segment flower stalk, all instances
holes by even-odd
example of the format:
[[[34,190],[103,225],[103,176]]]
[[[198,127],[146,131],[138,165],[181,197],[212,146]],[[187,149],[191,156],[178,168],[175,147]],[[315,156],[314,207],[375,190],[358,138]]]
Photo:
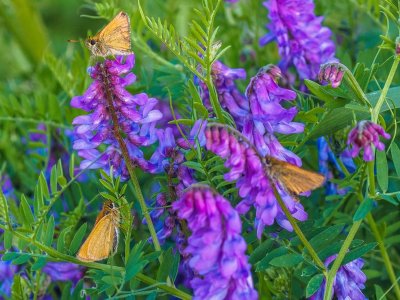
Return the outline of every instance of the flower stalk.
[[[117,272],[124,273],[125,269],[122,267],[114,266],[93,262],[84,262],[76,258],[62,253],[33,239],[26,236],[17,231],[12,231],[12,234],[18,238],[25,241],[41,250],[46,253],[50,256],[56,261],[69,262],[80,265],[95,269],[101,270],[108,273],[113,272]],[[190,295],[184,292],[166,284],[161,283],[139,272],[135,277],[140,281],[144,283],[149,285],[153,285],[157,284],[157,287],[162,290],[169,294],[177,297],[184,300],[188,300],[192,298]],[[0,225],[0,229],[9,230],[7,227]]]
[[[326,269],[324,264],[321,260],[316,252],[303,233],[300,228],[297,224],[297,222],[293,217],[284,203],[281,196],[280,195],[275,186],[276,185],[272,185],[274,193],[275,196],[278,202],[286,217],[292,226],[296,234],[309,252],[314,261],[319,268],[322,269],[324,274],[326,274]]]
[[[101,63],[100,67],[104,80],[104,86],[106,99],[108,106],[109,112],[112,118],[113,128],[113,132],[121,150],[122,155],[125,161],[128,172],[132,183],[134,188],[134,191],[138,200],[143,214],[146,220],[149,231],[153,240],[154,247],[156,251],[160,251],[161,249],[155,229],[142,193],[141,190],[140,185],[135,172],[135,168],[133,165],[129,155],[128,149],[121,135],[119,126],[118,117],[113,104],[113,95],[111,89],[111,85],[107,78],[108,78],[108,72],[103,63]],[[162,260],[160,255],[160,261]]]

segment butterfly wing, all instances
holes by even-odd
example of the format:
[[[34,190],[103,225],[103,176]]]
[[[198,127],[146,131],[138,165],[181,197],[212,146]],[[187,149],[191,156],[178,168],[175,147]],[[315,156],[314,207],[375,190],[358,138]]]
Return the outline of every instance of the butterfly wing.
[[[297,195],[301,194],[301,193],[315,189],[322,185],[324,181],[324,176],[317,173],[300,168],[292,164],[282,161],[276,159],[271,157],[266,158],[270,163],[271,167],[270,170],[271,176],[281,182],[288,191]]]
[[[104,27],[94,38],[98,41],[99,45],[100,52],[103,56],[112,55],[126,55],[131,53],[131,42],[130,25],[129,16],[125,12],[121,12],[115,16],[113,20]]]
[[[96,223],[93,229],[81,247],[76,257],[82,261],[96,261],[101,260],[107,258],[110,254],[111,250],[114,246],[116,230],[118,230],[115,226],[113,219],[113,214],[107,214]]]

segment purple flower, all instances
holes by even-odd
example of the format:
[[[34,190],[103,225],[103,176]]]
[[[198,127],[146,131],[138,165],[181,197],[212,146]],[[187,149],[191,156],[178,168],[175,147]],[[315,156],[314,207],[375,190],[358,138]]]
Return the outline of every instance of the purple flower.
[[[361,290],[365,287],[364,285],[367,279],[366,275],[362,272],[362,268],[364,263],[362,259],[359,258],[339,268],[333,283],[333,293],[332,297],[335,295],[338,300],[362,300],[367,299],[363,294]],[[315,294],[310,297],[310,300],[322,300],[324,294],[326,282],[324,279],[319,290]],[[326,259],[325,264],[327,266],[333,261],[334,261],[337,255],[333,255]]]
[[[246,78],[246,73],[244,69],[232,69],[217,60],[212,67],[212,74],[213,82],[215,86],[221,106],[231,114],[235,121],[239,125],[243,122],[243,118],[248,115],[249,107],[248,102],[243,94],[238,89],[234,81],[237,80],[242,80]],[[201,93],[203,101],[206,107],[211,108],[208,89],[205,83],[199,82],[202,93]]]
[[[81,267],[78,265],[72,263],[64,262],[49,262],[43,267],[42,271],[48,275],[51,279],[53,281],[70,281],[74,283],[75,284],[82,278],[84,273]]]
[[[0,187],[2,191],[4,196],[7,198],[13,198],[15,197],[14,190],[10,177],[9,178],[8,174],[2,174],[4,175],[0,176]]]
[[[268,66],[261,68],[257,75],[252,78],[246,90],[246,95],[249,102],[250,113],[245,123],[242,134],[246,137],[253,143],[262,156],[269,155],[289,162],[301,166],[301,159],[296,155],[282,146],[274,135],[275,133],[286,134],[301,133],[305,125],[292,121],[298,112],[295,106],[287,109],[281,105],[282,102],[289,101],[293,101],[296,97],[296,93],[290,90],[282,88],[276,82],[281,73],[279,68],[270,64]]]
[[[336,88],[341,84],[343,77],[345,73],[345,69],[343,67],[340,63],[327,63],[323,65],[321,65],[320,70],[318,75],[318,79],[320,82],[327,81],[325,82],[330,82],[332,87]]]
[[[352,147],[351,152],[351,157],[356,157],[359,153],[361,149],[364,149],[363,159],[366,161],[370,161],[374,159],[372,145],[374,145],[378,150],[382,151],[385,149],[385,145],[381,142],[380,143],[379,137],[381,136],[386,139],[391,138],[390,134],[386,133],[383,128],[379,125],[367,120],[363,120],[358,123],[350,132],[348,138],[347,144]]]
[[[167,178],[167,191],[158,194],[156,198],[156,203],[157,209],[154,209],[150,214],[156,224],[162,221],[161,228],[156,232],[161,243],[165,241],[166,238],[170,237],[176,228],[177,234],[181,231],[181,227],[177,219],[174,211],[170,208],[166,209],[165,206],[169,206],[172,202],[177,200],[181,195],[182,191],[194,182],[194,180],[189,169],[183,164],[185,160],[184,154],[178,147],[174,137],[172,128],[169,127],[165,129],[159,129],[157,132],[159,142],[159,146],[152,156],[149,161],[150,164],[149,169],[151,173],[165,173]],[[203,137],[205,143],[204,129],[202,129],[200,133]],[[196,135],[198,133],[199,129],[205,126],[197,127]]]
[[[189,189],[182,196],[173,206],[180,218],[185,219],[192,234],[189,239],[185,252],[191,255],[189,266],[199,275],[191,281],[191,285],[194,290],[194,299],[258,299],[257,293],[254,289],[250,269],[245,253],[247,246],[241,235],[241,222],[238,213],[233,209],[228,201],[205,186],[197,186]]]
[[[206,141],[205,138],[204,132],[207,125],[207,121],[206,120],[198,119],[194,124],[194,125],[191,130],[189,135],[186,139],[184,138],[178,138],[177,140],[177,144],[182,148],[187,150],[191,148],[196,146],[196,141],[197,141],[200,147],[204,146]]]
[[[254,148],[243,142],[239,141],[237,137],[229,132],[226,128],[222,128],[218,126],[212,126],[207,128],[206,133],[207,143],[206,148],[226,160],[225,165],[229,170],[224,176],[224,179],[228,181],[236,181],[236,186],[238,189],[239,196],[243,199],[236,208],[239,213],[247,213],[251,206],[254,206],[256,210],[255,227],[257,228],[257,236],[261,238],[264,227],[272,225],[275,221],[282,227],[290,231],[293,230],[291,225],[279,205],[275,197],[271,183],[266,174],[266,166],[261,160],[259,154],[255,152]],[[293,217],[300,221],[307,220],[307,214],[301,204],[290,196],[278,183],[276,187],[282,198],[286,206],[291,213]]]
[[[147,163],[139,146],[149,146],[157,140],[155,127],[156,123],[162,116],[161,112],[155,108],[158,101],[154,98],[150,98],[144,93],[133,95],[126,91],[125,87],[131,84],[136,80],[136,76],[130,72],[134,65],[134,54],[127,56],[119,56],[114,60],[106,60],[102,63],[98,63],[93,67],[89,68],[89,74],[94,80],[87,90],[83,95],[72,98],[71,106],[91,113],[77,117],[73,120],[75,139],[73,147],[83,159],[80,165],[81,169],[89,168],[93,169],[102,168],[108,171],[110,165],[114,167],[116,177],[121,176],[122,180],[126,180],[129,176],[114,130],[116,125],[123,137],[123,141],[126,145],[130,158],[134,164],[145,170],[149,169]],[[110,104],[115,111],[117,120],[113,120]]]
[[[2,261],[1,258],[2,255],[0,255],[0,299],[3,299],[3,296],[6,296],[7,298],[11,296],[11,288],[13,281],[14,275],[18,272],[18,268],[15,264],[14,266],[10,261]],[[0,250],[3,250],[1,244],[0,246]]]
[[[345,175],[339,162],[335,155],[329,146],[327,141],[324,137],[320,137],[317,141],[319,164],[319,171],[326,179],[325,186],[327,195],[337,194],[342,195],[346,194],[348,189],[346,188],[339,189],[337,184],[331,181],[335,177],[332,168],[329,167],[331,164],[338,173],[339,178],[344,178]],[[354,172],[356,168],[352,158],[350,156],[350,152],[347,148],[340,154],[339,158],[350,173]]]
[[[312,0],[268,0],[262,4],[268,9],[270,22],[267,26],[269,33],[260,39],[260,45],[264,45],[274,40],[278,43],[279,52],[281,59],[280,66],[286,74],[289,67],[293,66],[297,69],[300,79],[316,79],[317,77],[320,65],[334,59],[335,51],[335,46],[331,39],[331,30],[321,25],[323,17],[316,17],[314,13],[314,4]]]

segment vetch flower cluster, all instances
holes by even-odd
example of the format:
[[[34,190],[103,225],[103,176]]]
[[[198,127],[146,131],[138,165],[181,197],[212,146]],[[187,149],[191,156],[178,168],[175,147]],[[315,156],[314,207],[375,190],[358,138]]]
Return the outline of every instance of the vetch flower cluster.
[[[367,277],[361,270],[365,262],[360,258],[358,258],[345,265],[340,267],[337,272],[336,276],[333,283],[333,295],[339,300],[362,300],[366,299],[361,290],[364,289]],[[321,285],[321,286],[315,294],[310,297],[310,300],[321,300],[324,298],[324,294],[326,283],[325,278]],[[327,266],[334,261],[337,256],[338,255],[334,255],[327,258],[324,264]]]
[[[241,234],[241,221],[237,212],[233,209],[228,201],[205,186],[194,186],[185,191],[179,201],[174,203],[173,207],[177,212],[179,217],[187,221],[188,226],[192,234],[188,241],[188,246],[184,251],[191,255],[189,264],[198,276],[191,281],[191,285],[194,290],[194,299],[257,299],[257,293],[253,286],[250,268],[245,253],[247,246]]]
[[[260,69],[258,73],[251,79],[246,91],[245,95],[241,94],[235,85],[234,80],[246,78],[244,69],[231,69],[217,61],[213,66],[213,79],[222,107],[228,111],[232,116],[238,128],[256,147],[259,152],[263,155],[269,155],[274,157],[301,166],[301,159],[296,155],[282,146],[275,135],[276,133],[283,134],[291,134],[303,132],[304,125],[293,121],[297,113],[296,107],[292,107],[288,109],[282,106],[282,102],[295,100],[297,94],[291,90],[280,87],[277,82],[281,75],[281,70],[277,67],[273,65],[268,65]],[[208,95],[208,91],[204,83],[200,83],[203,101],[207,104],[209,100]]]
[[[224,179],[228,181],[236,181],[236,187],[238,188],[239,196],[243,199],[236,208],[238,212],[242,214],[247,213],[250,208],[254,206],[256,210],[255,226],[257,230],[257,236],[261,238],[264,227],[272,225],[275,221],[282,227],[291,231],[292,227],[278,203],[275,197],[271,183],[266,173],[266,168],[255,149],[243,141],[239,141],[237,136],[231,133],[227,128],[216,125],[212,125],[206,129],[207,149],[213,152],[226,160],[225,165],[230,171],[224,175]],[[301,204],[289,195],[277,185],[276,187],[282,198],[286,206],[294,218],[300,221],[306,220],[308,216]]]
[[[367,120],[363,120],[358,123],[350,132],[348,138],[347,144],[351,147],[351,153],[352,157],[356,157],[359,153],[362,148],[364,150],[363,157],[364,161],[372,161],[374,158],[372,147],[374,145],[378,151],[382,151],[385,149],[385,145],[379,140],[380,136],[386,139],[391,138],[390,134],[386,133],[383,128],[379,125]]]
[[[247,138],[253,143],[262,156],[269,155],[281,160],[300,166],[301,162],[300,158],[292,152],[284,148],[275,136],[276,133],[283,134],[303,133],[304,127],[303,123],[292,122],[297,113],[297,107],[292,107],[288,109],[283,107],[281,103],[287,101],[293,101],[296,97],[296,93],[290,90],[282,88],[276,82],[280,76],[281,72],[279,68],[271,64],[260,69],[257,75],[252,78],[246,90],[246,95],[249,102],[250,111],[242,133]]]
[[[285,74],[292,65],[296,68],[301,80],[308,79],[316,79],[320,65],[333,60],[335,53],[335,46],[331,39],[331,30],[321,25],[323,17],[316,17],[314,13],[314,4],[312,0],[268,0],[262,4],[268,9],[270,22],[267,26],[270,32],[260,39],[260,45],[265,45],[275,40],[277,42],[281,59],[280,66]]]
[[[180,225],[172,208],[167,209],[163,208],[169,205],[180,197],[183,190],[195,182],[190,171],[183,163],[185,160],[183,152],[178,147],[174,137],[172,128],[169,127],[165,129],[159,129],[157,133],[159,142],[159,146],[152,156],[149,161],[150,165],[149,170],[153,173],[160,173],[165,172],[167,179],[167,191],[157,195],[156,202],[157,209],[153,210],[150,214],[153,220],[163,220],[163,225],[160,230],[157,231],[157,235],[161,243],[172,234],[174,229],[177,229],[179,235]],[[176,179],[178,179],[178,183],[175,184]]]
[[[94,80],[85,93],[81,96],[72,97],[71,106],[91,113],[77,117],[73,120],[75,139],[73,147],[83,159],[80,165],[81,169],[89,168],[93,169],[102,168],[108,171],[112,165],[116,176],[121,176],[121,180],[126,180],[129,176],[121,151],[121,141],[125,144],[130,158],[133,163],[143,169],[148,171],[148,163],[144,158],[139,146],[147,146],[155,142],[157,138],[155,129],[156,121],[162,118],[161,112],[155,108],[157,100],[149,97],[144,93],[132,95],[124,88],[136,81],[136,76],[130,72],[134,65],[134,54],[125,57],[120,55],[114,60],[106,60],[102,63],[98,63],[93,67],[89,68],[89,74]]]

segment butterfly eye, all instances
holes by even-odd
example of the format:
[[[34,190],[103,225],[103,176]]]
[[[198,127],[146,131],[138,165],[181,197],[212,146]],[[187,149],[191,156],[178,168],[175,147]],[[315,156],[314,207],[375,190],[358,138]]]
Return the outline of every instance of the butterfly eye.
[[[93,45],[97,44],[96,43],[96,42],[93,38],[91,41],[90,39],[90,44]]]

